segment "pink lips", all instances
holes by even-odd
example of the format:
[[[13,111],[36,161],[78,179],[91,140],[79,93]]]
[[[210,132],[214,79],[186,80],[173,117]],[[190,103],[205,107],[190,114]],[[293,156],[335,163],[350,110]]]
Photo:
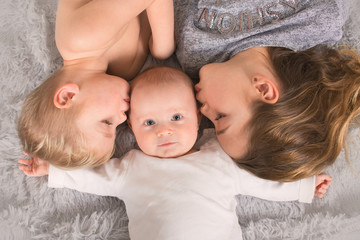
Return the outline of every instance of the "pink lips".
[[[196,99],[199,99],[199,94],[201,90],[201,88],[199,88],[196,84],[195,87],[194,86],[196,93]]]
[[[174,142],[166,142],[168,143],[164,143],[157,145],[160,147],[167,147],[172,145],[176,143]]]
[[[196,84],[195,87],[194,86],[196,93],[197,91],[197,93],[201,91],[201,90]]]

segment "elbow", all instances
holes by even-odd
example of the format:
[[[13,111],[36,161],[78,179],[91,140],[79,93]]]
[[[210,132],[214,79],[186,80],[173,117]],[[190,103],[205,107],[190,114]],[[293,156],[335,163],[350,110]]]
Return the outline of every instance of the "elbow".
[[[173,39],[169,41],[160,43],[154,44],[152,36],[149,41],[149,49],[150,51],[152,56],[157,59],[163,60],[169,58],[174,52],[176,47],[175,44],[175,40]]]

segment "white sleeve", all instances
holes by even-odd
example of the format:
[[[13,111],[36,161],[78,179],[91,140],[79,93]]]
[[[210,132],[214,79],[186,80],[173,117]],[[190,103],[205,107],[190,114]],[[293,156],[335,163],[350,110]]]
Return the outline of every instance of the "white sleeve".
[[[115,158],[110,160],[98,167],[94,168],[70,170],[71,171],[62,170],[50,165],[49,169],[48,186],[54,188],[66,188],[73,189],[78,191],[83,192],[104,196],[119,196],[127,169],[127,164],[122,161],[126,159],[119,159]]]
[[[248,195],[268,200],[277,201],[293,201],[297,200],[301,202],[311,203],[314,195],[315,187],[315,177],[306,178],[299,181],[293,182],[278,182],[259,178],[242,169],[238,169],[238,184],[239,194]]]

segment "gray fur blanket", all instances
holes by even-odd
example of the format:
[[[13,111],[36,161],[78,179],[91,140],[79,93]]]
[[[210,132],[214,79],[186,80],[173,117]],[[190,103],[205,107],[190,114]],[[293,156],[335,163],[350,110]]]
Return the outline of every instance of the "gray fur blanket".
[[[101,197],[66,189],[51,189],[47,187],[47,177],[33,178],[25,176],[18,168],[17,160],[21,155],[22,150],[16,133],[16,121],[25,96],[51,74],[62,63],[54,41],[54,25],[57,0],[0,0],[0,6],[0,119],[0,239],[129,239],[127,228],[128,219],[126,213],[125,206],[121,200],[110,197]],[[347,151],[342,152],[333,166],[329,167],[326,172],[333,177],[333,182],[324,199],[315,199],[312,204],[304,204],[296,202],[270,202],[247,196],[237,196],[238,203],[237,212],[244,239],[360,239],[360,124],[359,120],[352,125],[347,142]],[[352,4],[350,19],[346,22],[344,38],[337,44],[347,44],[360,49],[360,0],[349,0]],[[134,140],[128,129],[119,129],[125,132],[118,141],[119,146],[124,146],[116,153],[120,155],[133,146]],[[345,160],[348,153],[349,163]]]

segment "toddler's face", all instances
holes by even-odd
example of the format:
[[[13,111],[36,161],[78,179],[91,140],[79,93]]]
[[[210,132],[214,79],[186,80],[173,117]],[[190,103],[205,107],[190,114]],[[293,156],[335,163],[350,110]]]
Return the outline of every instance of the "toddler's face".
[[[192,148],[197,138],[198,128],[198,112],[192,87],[183,81],[177,81],[159,86],[150,86],[145,83],[138,83],[132,92],[131,99],[131,108],[129,122],[134,133],[138,144],[140,148],[145,154],[158,157],[177,157],[188,153]]]
[[[116,134],[116,127],[127,119],[125,113],[129,108],[129,84],[124,80],[120,78],[111,76],[103,76],[93,79],[91,79],[85,84],[81,86],[77,99],[81,105],[81,111],[77,120],[77,124],[81,132],[85,135],[88,147],[92,149],[96,149],[97,154],[101,157],[112,150]]]

